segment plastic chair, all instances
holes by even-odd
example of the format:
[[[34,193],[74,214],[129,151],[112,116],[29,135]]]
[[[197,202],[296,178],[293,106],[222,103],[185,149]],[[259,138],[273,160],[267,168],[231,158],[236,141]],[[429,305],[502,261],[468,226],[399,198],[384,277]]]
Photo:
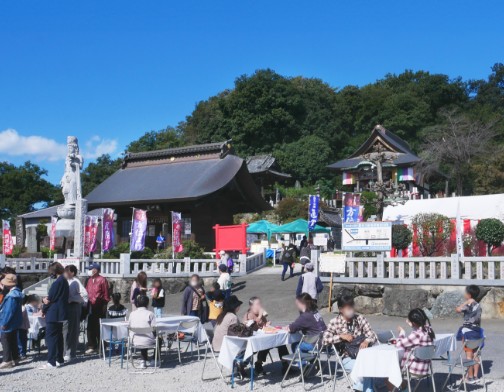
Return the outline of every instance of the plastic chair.
[[[308,390],[311,388],[306,388],[305,379],[305,371],[307,376],[317,363],[318,363],[320,371],[321,384],[324,384],[322,366],[320,358],[320,353],[321,347],[319,347],[320,335],[307,336],[303,335],[294,353],[282,357],[282,361],[288,361],[289,365],[285,373],[281,383],[281,389],[293,384],[286,385],[285,382],[292,366],[298,367],[301,373],[300,377],[304,390]],[[309,343],[314,347],[311,351],[306,353],[301,351],[300,346],[301,348],[302,343]]]
[[[187,343],[187,346],[185,352],[191,347],[191,358],[193,355],[193,344],[197,343],[196,344],[198,353],[198,359],[199,361],[200,353],[198,341],[196,336],[196,332],[199,325],[199,320],[193,320],[187,321],[180,322],[176,335],[176,339],[178,347],[178,353],[179,363],[182,363],[181,358],[181,342]],[[181,333],[185,336],[181,339],[178,337]]]
[[[480,364],[480,368],[482,373],[482,378],[485,390],[487,390],[487,388],[483,366],[483,360],[481,354],[482,349],[484,345],[485,338],[479,338],[481,339],[468,340],[464,340],[461,350],[447,361],[442,364],[449,367],[449,372],[443,385],[442,390],[444,390],[455,368],[460,368],[462,371],[462,379],[461,383],[458,387],[458,390],[463,385],[465,391],[467,392],[466,376],[468,368],[477,364]],[[473,359],[467,359],[465,356],[465,348],[473,350]]]
[[[157,336],[157,332],[155,327],[137,328],[128,327],[128,336],[127,359],[127,372],[130,374],[152,374],[156,371],[158,367],[159,351],[159,339],[155,336]],[[137,350],[142,350],[145,349],[154,349],[154,367],[150,369],[146,368],[139,370],[135,366],[134,363],[133,353]],[[151,335],[152,333],[153,337],[154,343],[150,345],[134,345],[134,339],[135,335]],[[130,358],[133,369],[137,369],[138,370],[130,371],[129,366]]]
[[[432,366],[432,360],[435,356],[436,350],[435,346],[431,345],[432,346],[427,346],[417,347],[410,352],[405,362],[404,366],[403,371],[406,375],[408,386],[408,392],[415,392],[418,388],[421,383],[421,381],[430,377],[431,379],[433,392],[436,392],[434,374]],[[409,362],[414,358],[423,361],[429,361],[429,373],[425,375],[412,375],[409,370]],[[412,391],[411,384],[412,379],[417,382],[415,387]]]
[[[202,381],[206,381],[215,380],[215,378],[211,379],[204,377],[205,368],[208,357],[209,352],[220,374],[220,377],[224,383],[228,384],[227,383],[223,375],[221,365],[218,363],[216,353],[213,349],[212,345],[213,335],[213,331],[209,333],[207,330],[203,329],[202,336],[199,337],[199,342],[205,344],[205,348],[203,364],[201,379]]]
[[[375,332],[375,335],[379,344],[387,344],[390,340],[395,338],[395,336],[392,330],[388,330],[390,331],[385,331]]]

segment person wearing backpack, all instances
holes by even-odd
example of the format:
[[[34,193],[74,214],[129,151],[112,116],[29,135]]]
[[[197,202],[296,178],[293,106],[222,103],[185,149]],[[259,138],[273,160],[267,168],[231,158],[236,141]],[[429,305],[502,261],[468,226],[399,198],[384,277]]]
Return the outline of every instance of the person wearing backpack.
[[[290,269],[290,278],[294,277],[293,276],[294,264],[296,260],[297,250],[296,246],[292,243],[289,243],[282,251],[280,258],[281,262],[282,262],[283,268],[281,279],[283,282],[285,279],[285,275],[288,269]]]
[[[318,295],[322,292],[324,287],[322,283],[320,278],[314,273],[314,264],[310,263],[305,264],[306,272],[300,276],[298,284],[296,291],[296,296],[300,296],[301,294],[306,293],[310,295],[316,303]]]

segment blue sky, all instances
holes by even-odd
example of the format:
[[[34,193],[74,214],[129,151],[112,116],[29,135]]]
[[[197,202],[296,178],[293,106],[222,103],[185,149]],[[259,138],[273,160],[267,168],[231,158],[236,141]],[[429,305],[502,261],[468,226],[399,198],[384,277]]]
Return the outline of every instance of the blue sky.
[[[49,170],[49,180],[57,182],[62,172],[65,138],[70,134],[78,136],[84,154],[89,160],[103,153],[120,154],[127,143],[148,131],[176,124],[192,111],[196,103],[226,88],[232,88],[235,77],[268,67],[284,75],[318,77],[337,88],[350,84],[363,85],[383,77],[387,73],[399,73],[406,69],[423,70],[471,79],[486,78],[493,63],[503,61],[504,41],[504,3],[497,1],[325,1],[114,1],[0,1],[0,159],[18,164],[29,159]]]

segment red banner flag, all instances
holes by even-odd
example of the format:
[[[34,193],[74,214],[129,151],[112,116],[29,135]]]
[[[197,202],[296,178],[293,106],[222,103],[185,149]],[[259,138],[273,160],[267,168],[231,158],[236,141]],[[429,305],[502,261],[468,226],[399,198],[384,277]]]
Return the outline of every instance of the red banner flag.
[[[56,217],[51,217],[51,221],[50,238],[50,251],[54,251],[55,250],[56,234],[56,226],[58,218]]]
[[[96,250],[96,244],[98,225],[98,216],[85,216],[85,234],[84,249],[84,253],[88,255]]]
[[[10,228],[10,224],[8,221],[4,220],[2,221],[3,235],[3,253],[6,255],[11,255],[13,251],[13,241]]]
[[[181,242],[182,226],[182,222],[181,213],[177,212],[172,212],[172,243],[173,253],[179,253],[183,251],[183,246]]]

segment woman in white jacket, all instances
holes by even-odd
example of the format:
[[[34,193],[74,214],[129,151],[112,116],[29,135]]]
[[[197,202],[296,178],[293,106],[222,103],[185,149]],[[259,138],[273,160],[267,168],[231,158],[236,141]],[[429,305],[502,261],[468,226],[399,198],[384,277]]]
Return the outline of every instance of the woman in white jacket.
[[[137,297],[137,309],[130,313],[129,320],[130,328],[147,328],[155,326],[155,317],[154,313],[148,310],[149,302],[149,298],[145,295],[141,295]],[[155,337],[152,332],[148,334],[133,334],[133,344],[136,346],[153,346],[155,343]],[[144,369],[148,364],[148,356],[147,349],[141,349],[140,351],[142,358],[139,367]]]

